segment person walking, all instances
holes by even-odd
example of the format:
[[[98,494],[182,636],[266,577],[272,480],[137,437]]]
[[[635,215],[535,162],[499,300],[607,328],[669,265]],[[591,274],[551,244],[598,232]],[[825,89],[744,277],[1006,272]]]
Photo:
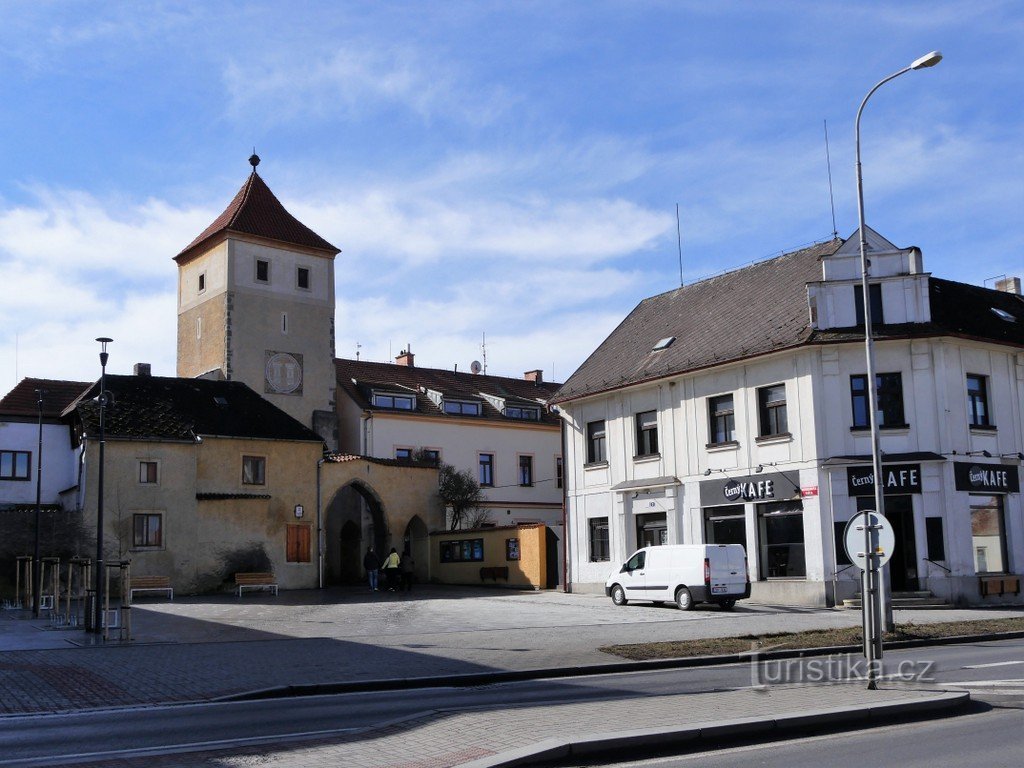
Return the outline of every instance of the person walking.
[[[396,591],[400,572],[401,559],[394,547],[392,547],[389,554],[385,559],[381,566],[384,573],[388,589],[388,591]]]
[[[378,559],[371,545],[367,550],[364,556],[363,565],[367,575],[370,591],[378,591],[378,573],[380,566]]]
[[[415,562],[410,552],[406,550],[401,559],[401,571],[402,589],[406,592],[411,592],[414,578],[415,566]]]

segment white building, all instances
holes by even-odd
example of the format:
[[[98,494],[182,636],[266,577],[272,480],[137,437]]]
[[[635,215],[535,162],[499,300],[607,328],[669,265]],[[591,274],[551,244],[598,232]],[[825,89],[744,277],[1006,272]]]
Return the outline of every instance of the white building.
[[[664,543],[737,542],[746,546],[755,600],[829,605],[859,590],[858,571],[848,565],[841,541],[842,527],[857,510],[874,506],[857,236],[794,252],[642,301],[553,397],[567,423],[566,472],[570,584],[577,590],[600,590],[608,574],[638,546]],[[900,249],[869,229],[870,279],[886,508],[898,540],[889,569],[894,591],[927,590],[954,602],[997,602],[1021,599],[1015,594],[981,596],[992,589],[1011,591],[1024,566],[1024,518],[1019,491],[1024,427],[1024,304],[1016,278],[993,290],[934,278],[924,270],[920,249]]]
[[[548,401],[561,385],[543,382],[540,370],[528,372],[523,379],[415,367],[413,354],[406,349],[396,359],[396,364],[336,359],[340,450],[349,453],[396,460],[433,459],[472,473],[483,489],[491,522],[500,525],[534,522],[562,525],[561,439],[559,418],[548,409]]]

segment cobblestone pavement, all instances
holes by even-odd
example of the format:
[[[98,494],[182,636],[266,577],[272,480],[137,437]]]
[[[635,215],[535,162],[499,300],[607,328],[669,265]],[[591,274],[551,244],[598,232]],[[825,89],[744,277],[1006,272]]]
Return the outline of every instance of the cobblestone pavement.
[[[577,742],[592,736],[605,738],[622,729],[667,730],[714,726],[744,718],[774,723],[789,717],[833,717],[839,702],[843,708],[860,709],[882,706],[905,707],[937,697],[934,691],[891,688],[868,692],[863,685],[778,687],[767,690],[745,690],[632,699],[629,704],[629,723],[622,723],[607,701],[560,705],[509,707],[497,713],[492,709],[484,711],[434,712],[378,728],[276,746],[272,744],[167,755],[151,755],[99,761],[101,765],[123,768],[190,768],[194,766],[300,768],[329,765],[350,768],[438,768],[490,762],[497,756],[552,740],[572,739]]]
[[[47,621],[26,619],[20,612],[0,611],[0,713],[12,714],[211,699],[234,693],[277,686],[598,664],[614,660],[597,649],[610,644],[858,625],[860,612],[743,604],[731,613],[711,608],[689,612],[654,606],[615,607],[603,596],[426,586],[410,595],[374,593],[353,589],[288,592],[278,596],[254,595],[139,602],[133,609],[134,643],[99,643],[81,630],[47,629]],[[1024,609],[897,612],[897,623],[1024,615]]]

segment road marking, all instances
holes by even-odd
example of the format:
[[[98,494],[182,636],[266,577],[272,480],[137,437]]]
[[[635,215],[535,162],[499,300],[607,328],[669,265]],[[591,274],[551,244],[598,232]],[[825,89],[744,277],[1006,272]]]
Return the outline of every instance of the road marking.
[[[1024,664],[1024,661],[1006,661],[1002,662],[997,662],[965,666],[961,667],[961,669],[980,669],[994,667],[1006,666]]]

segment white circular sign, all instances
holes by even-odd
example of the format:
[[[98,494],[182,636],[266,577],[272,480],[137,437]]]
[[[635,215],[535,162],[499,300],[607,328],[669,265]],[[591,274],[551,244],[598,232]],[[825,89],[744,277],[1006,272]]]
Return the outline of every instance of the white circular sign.
[[[302,385],[302,366],[293,355],[286,353],[276,353],[268,359],[265,368],[266,382],[273,391],[282,394],[289,394],[294,392]]]
[[[893,553],[895,538],[892,526],[884,516],[878,514],[873,510],[866,510],[859,513],[848,522],[844,531],[844,545],[850,560],[862,570],[867,570],[868,566],[865,554],[865,525],[873,526],[870,531],[871,553],[875,555],[877,566],[880,567],[889,561]]]

